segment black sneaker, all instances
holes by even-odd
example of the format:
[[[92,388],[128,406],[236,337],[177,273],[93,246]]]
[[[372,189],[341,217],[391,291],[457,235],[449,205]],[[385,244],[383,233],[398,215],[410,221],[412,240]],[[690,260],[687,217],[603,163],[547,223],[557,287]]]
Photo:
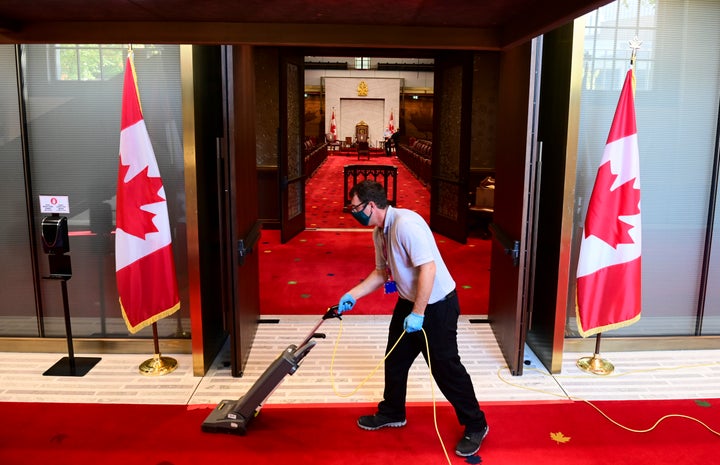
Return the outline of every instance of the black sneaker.
[[[458,443],[455,451],[458,456],[466,457],[473,455],[479,451],[482,442],[489,430],[489,426],[486,425],[484,429],[478,432],[470,433],[466,434]]]
[[[406,419],[398,420],[394,420],[386,416],[378,413],[374,415],[361,416],[358,420],[357,423],[360,428],[371,431],[380,429],[386,427],[401,427],[406,425]]]

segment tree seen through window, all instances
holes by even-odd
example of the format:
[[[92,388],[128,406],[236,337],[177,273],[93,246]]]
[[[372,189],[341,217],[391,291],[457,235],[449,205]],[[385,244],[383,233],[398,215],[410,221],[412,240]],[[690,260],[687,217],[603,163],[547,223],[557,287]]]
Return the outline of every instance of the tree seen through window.
[[[55,44],[55,59],[56,79],[62,81],[94,81],[107,80],[123,72],[124,65],[124,50],[126,46],[121,44]]]

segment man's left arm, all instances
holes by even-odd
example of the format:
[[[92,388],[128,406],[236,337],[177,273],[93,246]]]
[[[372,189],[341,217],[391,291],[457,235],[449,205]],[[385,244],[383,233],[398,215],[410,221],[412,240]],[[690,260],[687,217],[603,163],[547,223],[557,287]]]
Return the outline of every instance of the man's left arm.
[[[405,318],[403,325],[405,331],[409,333],[421,330],[424,322],[424,315],[432,290],[436,269],[435,261],[431,261],[418,266],[418,277],[415,301],[412,312]]]
[[[429,301],[434,282],[436,270],[436,265],[434,261],[430,261],[417,267],[419,271],[418,278],[416,295],[413,308],[413,312],[420,315],[424,315],[425,309]]]

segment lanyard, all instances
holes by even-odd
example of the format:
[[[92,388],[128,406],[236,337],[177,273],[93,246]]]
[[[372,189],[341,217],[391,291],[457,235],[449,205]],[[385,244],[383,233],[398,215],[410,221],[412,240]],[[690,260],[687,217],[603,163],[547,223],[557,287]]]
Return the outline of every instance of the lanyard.
[[[396,292],[396,284],[393,278],[391,270],[389,266],[387,240],[385,233],[383,231],[382,236],[382,251],[385,262],[386,268],[385,273],[386,271],[385,293],[387,294],[391,293]]]

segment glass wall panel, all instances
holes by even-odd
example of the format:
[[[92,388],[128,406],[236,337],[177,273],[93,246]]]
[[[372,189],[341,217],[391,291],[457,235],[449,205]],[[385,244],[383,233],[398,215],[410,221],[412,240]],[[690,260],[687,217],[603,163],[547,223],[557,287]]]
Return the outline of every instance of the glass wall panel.
[[[707,292],[705,303],[701,335],[705,336],[716,335],[720,335],[720,284],[720,250],[720,212],[716,211],[714,220],[712,248],[711,252]],[[720,192],[718,192],[716,199],[716,206],[720,201]]]
[[[129,335],[119,308],[115,279],[114,234],[115,197],[118,172],[122,84],[126,45],[91,45],[44,44],[23,46],[23,60],[33,195],[68,195],[70,204],[69,224],[72,277],[67,283],[74,337],[125,337]],[[181,311],[157,324],[162,337],[175,336],[188,327],[186,255],[180,59],[180,47],[176,45],[134,45],[135,61],[140,95],[145,119],[163,180],[168,203],[179,284],[181,289]],[[65,336],[60,282],[43,279],[41,289],[44,312],[43,323],[48,336]],[[48,274],[47,258],[40,256],[41,274]],[[137,334],[142,337],[151,337],[153,332],[146,330]],[[35,226],[39,226],[42,214],[35,217]]]
[[[32,267],[23,160],[20,116],[18,100],[17,71],[14,45],[0,45],[0,260],[2,264],[0,268],[0,336],[38,336],[38,329]]]
[[[639,322],[626,328],[609,332],[608,336],[661,335],[693,335],[695,331],[703,250],[705,237],[718,114],[720,86],[720,3],[708,0],[627,0],[612,3],[586,16],[584,68],[578,153],[576,200],[578,214],[576,221],[577,230],[582,227],[589,198],[631,54],[627,41],[636,36],[643,41],[636,63],[637,88],[635,101],[641,166],[642,213],[643,313]],[[574,312],[569,312],[568,329],[576,328]]]

